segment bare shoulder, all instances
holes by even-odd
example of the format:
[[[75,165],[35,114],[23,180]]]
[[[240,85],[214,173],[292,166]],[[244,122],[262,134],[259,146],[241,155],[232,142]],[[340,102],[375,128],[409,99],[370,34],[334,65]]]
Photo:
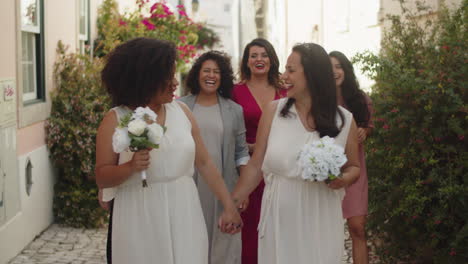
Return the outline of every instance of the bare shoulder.
[[[116,111],[111,110],[107,112],[101,122],[100,127],[106,126],[104,127],[110,126],[108,127],[113,127],[117,126],[117,116],[115,112]]]
[[[179,100],[176,101],[179,105],[184,111],[184,112],[189,113],[191,112],[188,106],[183,102]]]
[[[193,123],[194,119],[191,111],[187,105],[183,102],[179,101],[176,101],[182,109],[187,117],[193,125]]]

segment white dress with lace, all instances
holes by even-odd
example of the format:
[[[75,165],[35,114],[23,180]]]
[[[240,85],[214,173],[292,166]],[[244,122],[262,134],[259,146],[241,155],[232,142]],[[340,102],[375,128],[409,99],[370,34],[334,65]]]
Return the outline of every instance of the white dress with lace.
[[[303,264],[340,264],[344,250],[344,221],[342,215],[341,203],[345,193],[344,189],[332,190],[323,182],[307,182],[301,179],[296,164],[296,160],[301,147],[308,142],[320,139],[318,132],[310,132],[305,129],[298,116],[294,104],[291,109],[292,115],[287,118],[279,116],[279,112],[288,98],[279,99],[278,105],[269,136],[267,149],[262,169],[264,174],[266,184],[262,200],[261,219],[259,225],[259,264],[282,264],[286,263]],[[345,123],[340,133],[335,139],[337,143],[345,147],[352,118],[352,113],[340,107],[345,117]]]

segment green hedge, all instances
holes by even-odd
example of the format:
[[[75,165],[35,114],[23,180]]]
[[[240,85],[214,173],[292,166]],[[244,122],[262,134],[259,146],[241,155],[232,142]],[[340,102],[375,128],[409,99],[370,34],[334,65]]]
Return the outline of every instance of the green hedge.
[[[97,189],[94,179],[95,151],[95,140],[98,126],[101,120],[110,107],[110,102],[101,86],[100,75],[102,64],[100,59],[91,60],[89,56],[74,54],[67,54],[64,46],[59,42],[57,50],[57,58],[54,70],[54,79],[56,86],[51,95],[52,105],[50,118],[46,122],[47,143],[51,157],[58,172],[57,182],[55,186],[54,213],[56,222],[75,227],[98,227],[105,221],[106,214],[99,206],[97,198]]]
[[[404,10],[403,17],[389,17],[392,26],[383,39],[383,47],[380,54],[363,53],[356,56],[354,60],[362,65],[365,72],[377,82],[371,96],[375,107],[375,133],[368,139],[367,156],[369,176],[369,228],[376,244],[378,254],[385,263],[396,263],[402,261],[412,263],[468,263],[468,152],[467,135],[468,43],[467,27],[468,15],[468,0],[463,0],[459,8],[452,12],[444,8],[434,16],[424,16]]]

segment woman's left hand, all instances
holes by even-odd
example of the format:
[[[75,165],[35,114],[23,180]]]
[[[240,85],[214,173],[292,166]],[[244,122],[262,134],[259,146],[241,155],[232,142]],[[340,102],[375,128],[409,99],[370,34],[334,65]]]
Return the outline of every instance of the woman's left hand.
[[[239,214],[235,208],[227,210],[225,209],[221,215],[218,222],[218,226],[222,232],[226,233],[233,234],[240,232],[243,225],[242,220]]]
[[[328,187],[332,189],[339,189],[344,187],[348,185],[347,184],[345,180],[341,177],[339,177],[331,181],[327,184]]]
[[[367,132],[365,128],[359,127],[357,129],[358,139],[359,143],[363,143],[366,139],[367,135]]]

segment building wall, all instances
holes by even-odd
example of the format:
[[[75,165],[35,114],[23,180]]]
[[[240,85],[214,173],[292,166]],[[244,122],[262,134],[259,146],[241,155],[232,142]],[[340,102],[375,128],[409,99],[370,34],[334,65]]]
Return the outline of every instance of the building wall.
[[[198,22],[206,23],[208,27],[214,30],[218,35],[220,39],[220,43],[212,49],[224,51],[231,56],[233,69],[237,72],[244,47],[247,43],[256,38],[254,5],[253,0],[219,0],[217,1],[199,1],[199,7],[198,12],[192,14],[194,20]]]
[[[265,21],[266,33],[267,39],[271,42],[274,47],[279,59],[280,65],[280,71],[283,71],[287,57],[289,51],[287,45],[287,38],[285,38],[287,26],[286,22],[287,16],[286,16],[288,1],[267,0],[266,4],[266,8]]]
[[[53,222],[52,206],[53,202],[53,188],[55,180],[55,174],[45,142],[45,121],[49,115],[51,106],[50,93],[54,88],[53,77],[53,69],[56,57],[56,48],[59,40],[69,47],[69,51],[76,51],[79,43],[78,34],[79,25],[78,0],[44,0],[44,37],[45,85],[46,93],[44,102],[40,102],[32,104],[24,104],[22,97],[22,70],[21,59],[22,53],[20,5],[21,1],[17,0],[1,0],[0,5],[0,23],[3,37],[0,45],[0,115],[0,264],[6,263],[10,259],[18,254],[24,247]],[[95,22],[97,15],[97,9],[103,0],[89,0],[90,12],[91,40],[96,37]],[[4,92],[6,85],[15,88],[15,95],[13,99],[6,99]],[[124,5],[131,6],[130,0],[125,1]]]
[[[291,0],[284,3],[278,3],[278,1],[270,0],[268,8],[268,18],[271,30],[268,31],[268,38],[273,41],[280,58],[280,71],[284,69],[287,56],[291,53],[292,48],[296,43],[313,42],[322,45],[328,53],[333,50],[338,50],[344,53],[350,58],[357,53],[365,50],[378,51],[380,44],[380,27],[378,23],[379,0],[364,0],[359,5],[351,4],[355,2],[348,0],[313,0],[309,1]],[[372,82],[360,73],[359,69],[356,70],[357,74],[362,87],[368,90]],[[286,26],[281,30],[281,24]],[[367,8],[361,8],[364,4]],[[275,22],[275,20],[284,22]]]

